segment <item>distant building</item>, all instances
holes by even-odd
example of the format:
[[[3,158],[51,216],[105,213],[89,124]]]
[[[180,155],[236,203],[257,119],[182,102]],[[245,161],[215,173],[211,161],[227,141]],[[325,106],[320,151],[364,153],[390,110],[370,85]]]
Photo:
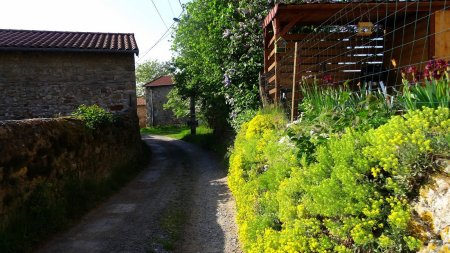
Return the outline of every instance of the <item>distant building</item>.
[[[174,86],[174,82],[172,76],[162,76],[144,85],[145,89],[147,108],[148,121],[146,125],[151,126],[178,125],[187,123],[182,119],[177,119],[171,110],[164,110],[163,105],[168,101],[167,94],[172,90]]]
[[[52,117],[56,115],[67,115],[74,111],[80,104],[92,105],[97,104],[111,111],[121,113],[132,113],[136,114],[135,67],[134,55],[139,51],[133,34],[74,32],[39,31],[23,30],[8,30],[0,29],[0,120],[33,118],[40,117]]]
[[[145,97],[138,97],[137,100],[137,113],[139,120],[139,127],[142,128],[147,126],[147,106]]]

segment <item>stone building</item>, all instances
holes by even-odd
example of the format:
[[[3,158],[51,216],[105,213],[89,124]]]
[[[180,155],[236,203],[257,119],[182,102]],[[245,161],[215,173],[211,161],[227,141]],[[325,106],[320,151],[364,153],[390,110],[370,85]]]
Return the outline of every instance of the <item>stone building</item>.
[[[133,34],[74,32],[37,31],[25,30],[8,30],[0,29],[0,120],[18,119],[42,117],[52,117],[58,115],[68,115],[81,104],[91,105],[96,104],[114,112],[123,113],[130,112],[136,114],[135,69],[134,55],[139,53],[138,48]]]
[[[168,100],[167,96],[174,86],[174,82],[172,76],[162,76],[144,85],[145,89],[147,107],[148,113],[147,121],[148,120],[147,126],[153,126],[176,125],[185,124],[186,119],[177,119],[171,110],[166,110],[162,107]]]
[[[139,127],[141,128],[146,127],[147,123],[147,108],[146,101],[145,97],[138,97],[137,100],[137,113],[139,121]]]

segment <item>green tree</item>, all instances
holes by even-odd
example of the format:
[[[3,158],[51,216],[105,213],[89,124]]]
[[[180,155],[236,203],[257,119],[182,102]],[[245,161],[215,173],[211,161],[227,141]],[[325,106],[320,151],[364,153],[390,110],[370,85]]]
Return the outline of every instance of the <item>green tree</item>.
[[[174,59],[175,75],[175,82],[181,96],[188,97],[194,96],[197,101],[201,104],[201,110],[210,126],[217,132],[221,132],[227,124],[226,120],[229,112],[229,107],[225,102],[225,98],[223,92],[223,61],[226,45],[222,37],[223,27],[232,11],[225,1],[207,0],[209,1],[195,1],[191,2],[186,5],[187,13],[181,19],[178,25],[173,44],[173,50],[176,56]]]
[[[170,73],[170,64],[167,62],[160,62],[156,60],[149,60],[145,62],[138,65],[135,72],[137,85],[136,86],[137,93],[138,97],[144,95],[144,89],[143,85],[148,82],[153,80],[161,76],[166,75]]]
[[[190,112],[189,109],[189,101],[181,96],[180,95],[178,90],[177,87],[173,87],[175,88],[171,89],[167,96],[168,100],[163,106],[164,109],[168,110],[172,110],[172,111],[177,118],[179,118],[188,117]]]
[[[178,25],[172,47],[175,56],[173,62],[175,69],[175,78],[180,94],[184,96],[190,96],[195,95],[202,105],[202,109],[211,127],[216,130],[223,124],[231,123],[235,130],[242,120],[248,118],[248,112],[257,109],[260,105],[258,87],[259,74],[263,69],[263,33],[261,24],[266,15],[276,2],[284,3],[303,2],[299,0],[282,0],[278,1],[256,0],[193,0],[186,5],[186,11]]]

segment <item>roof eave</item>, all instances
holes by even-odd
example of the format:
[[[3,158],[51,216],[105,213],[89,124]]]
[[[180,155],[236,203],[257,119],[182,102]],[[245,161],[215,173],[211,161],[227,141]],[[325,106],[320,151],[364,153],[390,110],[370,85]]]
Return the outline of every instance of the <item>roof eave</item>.
[[[0,51],[21,52],[31,52],[29,51],[38,52],[85,52],[90,53],[88,52],[107,53],[132,53],[136,55],[137,56],[139,55],[139,51],[138,49],[130,50],[126,50],[104,49],[87,49],[65,48],[35,48],[15,47],[0,47]]]

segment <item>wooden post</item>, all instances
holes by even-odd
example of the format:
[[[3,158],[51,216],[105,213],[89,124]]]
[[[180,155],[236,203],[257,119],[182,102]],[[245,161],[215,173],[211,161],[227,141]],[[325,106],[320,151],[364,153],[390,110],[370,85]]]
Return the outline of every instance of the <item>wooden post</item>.
[[[266,107],[268,103],[267,100],[267,92],[265,88],[265,86],[264,73],[260,72],[259,76],[259,80],[260,96],[261,102],[263,107]]]
[[[275,65],[275,69],[274,73],[275,77],[275,91],[274,96],[275,94],[274,100],[275,106],[279,106],[281,104],[280,97],[280,92],[281,76],[280,69],[281,65],[280,60],[280,55],[276,52],[276,48],[275,50],[274,59]],[[272,22],[272,24],[274,32],[274,37],[275,37],[274,42],[274,46],[275,48],[277,42],[280,37],[279,31],[280,27],[279,21],[276,17]]]
[[[296,89],[297,75],[297,62],[298,46],[298,42],[295,42],[294,58],[293,71],[293,75],[292,94],[291,113],[291,122],[293,122],[295,118],[297,113],[296,112],[297,106],[295,106]]]
[[[449,60],[450,56],[450,32],[449,28],[450,16],[450,10],[442,10],[436,11],[433,15],[434,19],[430,25],[433,29],[431,32],[433,36],[431,37],[432,39],[430,47],[434,49],[431,55],[430,53],[430,58],[434,57],[435,58]]]

